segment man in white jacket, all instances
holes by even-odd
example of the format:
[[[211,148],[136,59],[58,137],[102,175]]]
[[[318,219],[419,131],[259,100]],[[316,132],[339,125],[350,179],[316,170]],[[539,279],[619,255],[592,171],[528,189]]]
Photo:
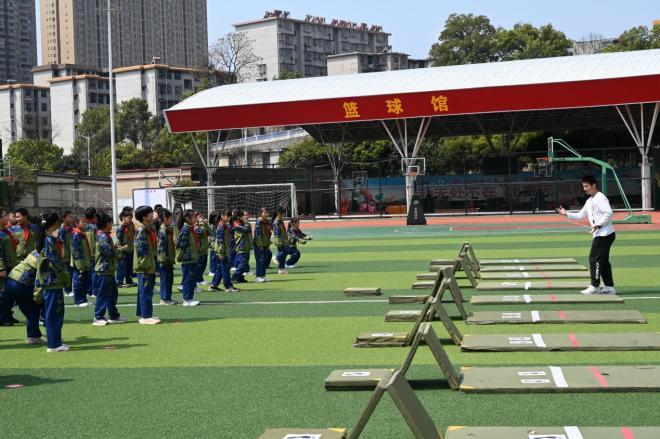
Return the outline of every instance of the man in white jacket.
[[[565,215],[568,219],[577,220],[587,217],[591,226],[591,231],[593,239],[589,258],[591,278],[591,285],[580,292],[585,295],[600,294],[616,294],[612,274],[612,269],[609,260],[610,249],[616,237],[612,221],[613,212],[608,199],[603,193],[599,191],[595,177],[587,174],[582,180],[583,190],[589,197],[582,209],[576,213],[569,213],[561,206],[557,209],[558,213]],[[605,287],[600,288],[601,277]]]

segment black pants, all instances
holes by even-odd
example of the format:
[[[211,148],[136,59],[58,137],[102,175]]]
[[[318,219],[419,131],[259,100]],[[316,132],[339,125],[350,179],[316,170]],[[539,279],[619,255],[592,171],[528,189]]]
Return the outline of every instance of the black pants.
[[[605,286],[614,286],[614,284],[611,265],[609,261],[610,250],[612,245],[616,238],[616,233],[611,234],[603,237],[596,237],[592,240],[592,244],[589,258],[591,278],[591,284],[596,287],[600,286],[601,276]]]

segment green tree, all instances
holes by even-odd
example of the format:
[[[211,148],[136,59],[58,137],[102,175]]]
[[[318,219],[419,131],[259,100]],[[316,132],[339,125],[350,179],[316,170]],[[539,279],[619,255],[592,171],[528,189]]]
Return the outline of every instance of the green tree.
[[[605,48],[602,52],[615,52],[639,50],[644,50],[656,48],[660,48],[660,25],[656,25],[651,29],[645,26],[640,26],[629,29],[625,31],[616,39],[615,43]]]
[[[278,165],[281,167],[304,168],[310,168],[327,162],[327,158],[326,153],[322,147],[317,142],[312,139],[307,139],[293,145],[282,153],[279,159]]]
[[[117,139],[128,140],[137,146],[141,146],[144,149],[150,149],[152,146],[160,124],[158,118],[149,112],[148,105],[145,100],[138,98],[133,98],[123,102],[119,105],[116,119]]]
[[[91,158],[91,175],[96,176],[106,176],[110,174],[105,172],[106,166],[97,157],[108,155],[104,152],[110,150],[110,134],[109,111],[109,107],[97,107],[89,109],[83,113],[81,122],[77,127],[77,135],[72,152],[72,158],[71,162],[79,164],[78,171],[82,174],[87,174],[88,166],[88,158]]]
[[[464,14],[451,14],[445,22],[445,26],[439,37],[439,41],[430,48],[430,55],[434,66],[455,65],[491,62],[499,60],[497,42],[498,28],[492,25],[488,17],[482,15]]]
[[[295,72],[284,69],[280,69],[279,76],[274,77],[273,80],[281,80],[296,79],[304,77],[298,72]]]
[[[497,47],[502,60],[514,60],[540,58],[570,55],[570,49],[573,43],[564,33],[556,29],[550,24],[544,25],[538,28],[528,23],[517,23],[512,30],[500,29],[496,35]]]
[[[12,143],[9,147],[4,162],[8,162],[14,182],[10,190],[6,191],[8,198],[8,203],[11,207],[27,193],[35,191],[37,182],[37,174],[43,172],[52,172],[56,170],[56,165],[63,159],[63,150],[46,139],[22,139]]]

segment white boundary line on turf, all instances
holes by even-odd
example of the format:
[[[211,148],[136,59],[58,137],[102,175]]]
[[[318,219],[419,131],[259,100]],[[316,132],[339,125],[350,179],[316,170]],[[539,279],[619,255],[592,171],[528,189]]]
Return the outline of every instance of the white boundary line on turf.
[[[337,304],[372,303],[387,303],[389,300],[344,300],[342,301],[339,300],[335,301],[284,301],[268,302],[264,301],[252,302],[208,302],[200,301],[200,305],[212,306],[229,305],[280,305],[303,304]],[[123,307],[136,306],[136,303],[124,303],[120,304],[117,304],[117,307]],[[78,308],[76,305],[70,304],[65,306],[65,308]],[[93,308],[93,305],[90,301],[90,305],[85,308]],[[167,306],[154,303],[153,306]]]
[[[210,306],[231,305],[283,305],[302,304],[306,305],[323,304],[343,304],[366,303],[387,303],[389,300],[336,300],[332,301],[266,301],[244,302],[207,302],[201,301],[200,305]],[[660,299],[660,296],[650,296],[646,297],[641,296],[637,297],[623,297],[624,300],[646,300],[644,299],[656,300]],[[117,304],[117,307],[137,306],[133,303],[123,303],[121,304]],[[65,306],[65,308],[78,308],[74,305],[70,304]],[[93,309],[93,304],[91,301],[90,304],[87,308]],[[154,303],[153,306],[165,306],[158,303]]]

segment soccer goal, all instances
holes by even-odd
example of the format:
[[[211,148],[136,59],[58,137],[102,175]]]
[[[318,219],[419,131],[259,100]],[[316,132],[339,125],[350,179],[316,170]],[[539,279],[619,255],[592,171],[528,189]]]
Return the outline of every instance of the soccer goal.
[[[229,209],[247,210],[253,216],[257,216],[261,207],[266,207],[272,210],[282,206],[286,211],[285,216],[290,217],[297,216],[296,190],[294,183],[287,184],[239,185],[192,187],[176,187],[166,188],[167,200],[167,206],[175,215],[186,208],[202,212],[208,217],[210,212]]]

